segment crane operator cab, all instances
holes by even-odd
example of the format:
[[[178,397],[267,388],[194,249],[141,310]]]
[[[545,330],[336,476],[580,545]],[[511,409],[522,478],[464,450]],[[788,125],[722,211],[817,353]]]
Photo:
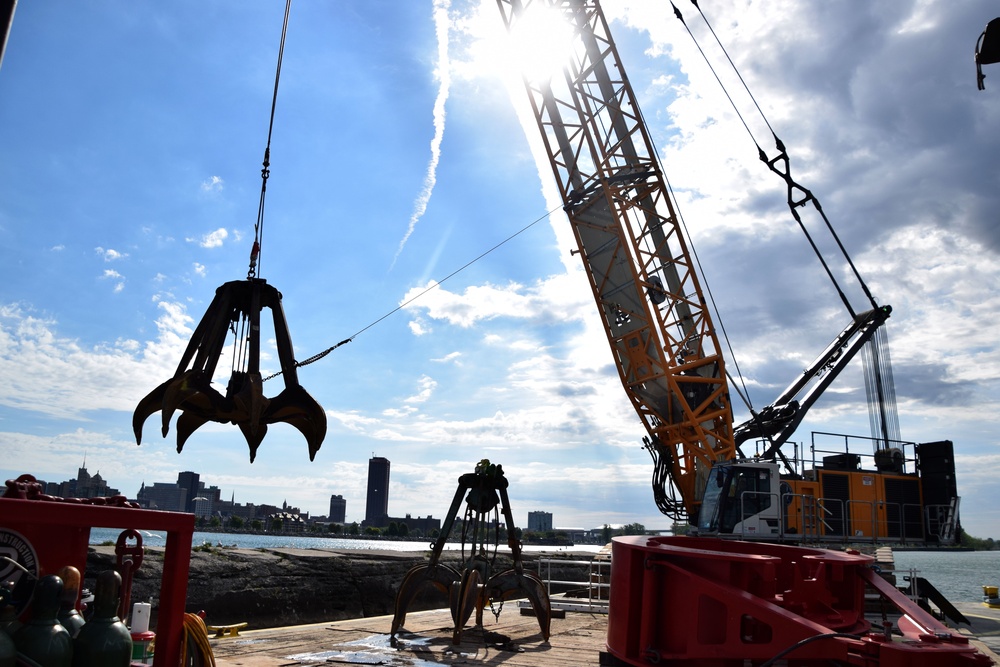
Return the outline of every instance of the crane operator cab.
[[[704,535],[728,535],[760,538],[777,537],[782,533],[781,526],[780,496],[782,484],[776,463],[762,461],[719,463],[714,466],[707,482],[698,517],[697,532]]]

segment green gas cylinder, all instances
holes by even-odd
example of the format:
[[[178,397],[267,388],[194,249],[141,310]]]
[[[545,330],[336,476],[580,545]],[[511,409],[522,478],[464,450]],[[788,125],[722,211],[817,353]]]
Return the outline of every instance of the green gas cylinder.
[[[115,570],[108,570],[98,575],[95,591],[94,614],[82,628],[74,641],[73,667],[129,667],[132,655],[132,640],[128,629],[117,615],[118,607],[120,602],[121,576]]]
[[[72,566],[65,566],[57,573],[63,581],[63,588],[60,600],[60,609],[57,617],[59,621],[69,632],[74,639],[85,624],[84,618],[76,608],[77,601],[79,597],[81,578],[79,570]]]
[[[16,663],[16,649],[14,644],[7,631],[7,623],[3,621],[3,612],[9,608],[8,601],[13,588],[13,582],[2,582],[0,585],[0,667],[14,667]]]
[[[4,629],[0,628],[0,667],[15,667],[16,663],[16,649],[12,640]]]
[[[70,667],[72,663],[73,643],[68,631],[59,622],[57,618],[63,587],[62,579],[55,575],[49,575],[41,578],[35,588],[30,614],[30,620],[13,633],[13,640],[18,653],[44,667]]]

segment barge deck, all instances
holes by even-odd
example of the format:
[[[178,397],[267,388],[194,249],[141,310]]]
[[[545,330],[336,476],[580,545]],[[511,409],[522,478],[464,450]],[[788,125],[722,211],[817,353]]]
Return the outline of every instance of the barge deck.
[[[535,617],[519,612],[517,605],[508,603],[498,619],[486,611],[482,628],[466,627],[460,645],[452,645],[450,612],[446,609],[408,613],[405,631],[400,633],[396,647],[391,644],[389,634],[392,616],[383,616],[290,627],[243,631],[237,637],[211,638],[217,667],[290,667],[337,664],[404,666],[423,667],[431,665],[455,664],[514,667],[599,667],[606,640],[608,616],[603,613],[569,612],[552,620],[552,633],[549,641],[542,640]],[[959,628],[980,651],[1000,666],[1000,611],[975,603],[957,603],[972,625]]]
[[[400,632],[395,647],[390,641],[391,616],[372,617],[309,625],[240,632],[238,637],[210,639],[217,667],[296,667],[300,665],[341,664],[412,666],[443,664],[500,665],[507,667],[597,667],[607,634],[607,614],[568,612],[564,618],[553,618],[551,638],[543,641],[534,615],[520,613],[516,603],[509,603],[497,619],[486,609],[482,628],[466,626],[459,645],[452,645],[452,628],[450,611],[446,609],[407,613],[405,631]]]

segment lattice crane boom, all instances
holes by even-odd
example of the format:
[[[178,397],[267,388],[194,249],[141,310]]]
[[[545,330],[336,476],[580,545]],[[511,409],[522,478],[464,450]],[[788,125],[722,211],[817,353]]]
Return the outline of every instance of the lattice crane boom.
[[[599,4],[591,0],[497,0],[509,32],[515,32],[526,11],[559,11],[575,29],[572,52],[561,77],[539,82],[524,80],[530,101],[577,245],[608,339],[626,393],[649,433],[645,443],[656,461],[653,484],[657,504],[664,513],[679,519],[696,516],[705,477],[715,462],[736,458],[731,409],[722,354],[691,254],[634,95]]]

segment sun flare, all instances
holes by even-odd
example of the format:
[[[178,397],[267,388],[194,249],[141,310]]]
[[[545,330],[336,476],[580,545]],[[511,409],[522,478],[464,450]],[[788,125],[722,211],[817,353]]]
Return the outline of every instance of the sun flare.
[[[561,73],[568,63],[572,52],[574,30],[566,15],[557,8],[542,2],[535,2],[529,6],[513,26],[508,39],[508,52],[512,59],[511,65],[518,73],[534,83],[541,83],[550,79]]]

